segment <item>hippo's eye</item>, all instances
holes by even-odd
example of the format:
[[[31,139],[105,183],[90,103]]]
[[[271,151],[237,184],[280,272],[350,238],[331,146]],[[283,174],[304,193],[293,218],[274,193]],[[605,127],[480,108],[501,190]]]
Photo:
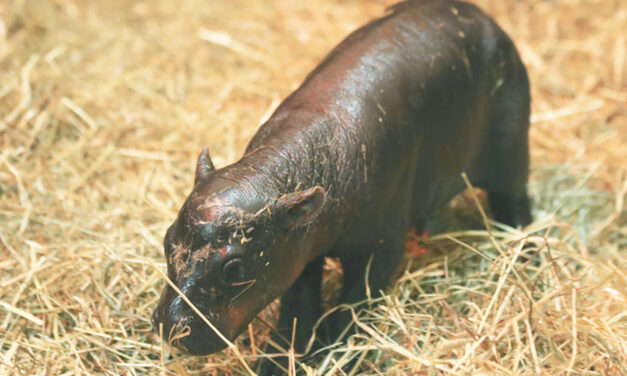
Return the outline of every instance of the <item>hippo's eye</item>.
[[[222,273],[223,279],[227,284],[232,285],[236,285],[243,282],[247,281],[245,268],[243,260],[240,258],[235,258],[226,262],[223,267]]]

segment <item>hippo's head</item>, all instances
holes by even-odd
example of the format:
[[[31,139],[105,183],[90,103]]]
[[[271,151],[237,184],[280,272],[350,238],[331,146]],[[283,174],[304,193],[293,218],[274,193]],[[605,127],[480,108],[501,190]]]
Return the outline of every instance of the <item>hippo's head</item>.
[[[299,275],[308,261],[308,249],[303,243],[306,226],[316,219],[324,204],[325,192],[318,186],[283,195],[269,194],[275,190],[259,186],[235,173],[229,173],[228,167],[222,170],[214,170],[206,148],[198,158],[195,186],[179,213],[176,220],[167,231],[164,241],[164,247],[169,278],[228,340],[233,340],[266,305],[285,291]],[[227,345],[188,305],[170,286],[166,286],[152,317],[155,330],[162,326],[164,340],[184,351],[196,355],[205,355],[221,350]]]

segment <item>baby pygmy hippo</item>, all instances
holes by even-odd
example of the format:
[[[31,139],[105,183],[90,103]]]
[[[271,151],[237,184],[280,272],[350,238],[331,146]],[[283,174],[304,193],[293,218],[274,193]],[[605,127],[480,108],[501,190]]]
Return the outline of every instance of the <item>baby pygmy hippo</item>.
[[[323,257],[339,257],[344,272],[340,303],[355,303],[366,298],[366,274],[373,296],[386,288],[403,254],[409,226],[421,227],[426,218],[466,187],[460,173],[465,172],[473,184],[486,190],[494,219],[511,226],[526,225],[531,219],[527,192],[530,95],[527,73],[510,38],[492,20],[474,5],[452,0],[414,0],[393,5],[386,14],[348,35],[306,78],[302,85],[285,99],[254,136],[241,160],[220,169],[214,168],[206,148],[198,158],[194,187],[164,239],[169,277],[229,341],[235,338],[268,303],[281,296],[280,316],[273,340],[288,348],[294,326],[294,351],[302,352],[322,311],[321,298]],[[190,354],[210,354],[227,346],[171,288],[167,285],[152,318],[156,326],[163,324],[165,338],[187,327],[190,333],[173,344]],[[332,341],[351,320],[347,312],[338,314],[327,331]],[[266,375],[280,372],[271,364],[263,369]]]

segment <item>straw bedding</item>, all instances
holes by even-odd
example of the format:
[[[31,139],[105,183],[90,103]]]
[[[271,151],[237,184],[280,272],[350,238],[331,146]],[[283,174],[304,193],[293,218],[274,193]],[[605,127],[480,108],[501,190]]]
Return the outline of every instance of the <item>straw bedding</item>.
[[[381,13],[390,1],[166,1],[13,0],[0,2],[0,375],[146,375],[244,375],[243,360],[253,367],[276,311],[276,305],[264,312],[237,341],[240,357],[230,350],[208,357],[195,358],[173,353],[151,332],[149,316],[164,285],[161,239],[192,184],[195,155],[208,144],[219,168],[236,160],[259,124],[345,34]],[[477,204],[484,205],[483,193],[470,191],[444,209],[430,226],[428,236],[410,236],[406,260],[381,306],[355,314],[355,323],[367,333],[331,347],[314,366],[293,358],[293,367],[327,375],[342,374],[342,364],[358,358],[359,374],[424,375],[626,374],[627,353],[627,216],[624,203],[627,186],[627,87],[626,54],[627,4],[622,0],[542,0],[498,1],[476,0],[513,37],[531,74],[533,105],[531,138],[532,174],[530,185],[536,222],[520,231],[485,223]],[[331,296],[340,276],[336,261],[328,261],[326,286]]]

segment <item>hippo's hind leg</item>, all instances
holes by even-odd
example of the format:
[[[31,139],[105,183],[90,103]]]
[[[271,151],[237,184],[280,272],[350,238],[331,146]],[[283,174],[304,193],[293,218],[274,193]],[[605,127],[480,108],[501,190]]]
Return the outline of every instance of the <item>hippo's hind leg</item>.
[[[270,338],[283,349],[278,349],[269,344],[266,348],[267,353],[282,353],[290,348],[292,339],[294,339],[294,349],[297,353],[301,353],[305,350],[315,324],[322,314],[321,296],[322,280],[322,270],[325,258],[320,257],[307,265],[299,277],[282,296],[278,323],[275,331]],[[259,375],[263,376],[280,375],[286,375],[278,365],[287,370],[288,366],[288,360],[286,356],[273,358],[273,361],[262,358],[259,369]]]
[[[488,196],[490,207],[495,219],[500,222],[513,227],[520,226],[525,226],[531,222],[530,205],[526,192],[519,192],[516,194],[503,194],[495,192],[489,192]]]
[[[494,93],[494,104],[491,119],[491,135],[489,142],[488,170],[484,179],[477,184],[487,191],[490,208],[496,220],[513,227],[528,225],[532,220],[527,188],[527,183],[529,172],[529,160],[528,137],[530,105],[529,82],[523,66],[519,64],[515,74],[510,75]]]

